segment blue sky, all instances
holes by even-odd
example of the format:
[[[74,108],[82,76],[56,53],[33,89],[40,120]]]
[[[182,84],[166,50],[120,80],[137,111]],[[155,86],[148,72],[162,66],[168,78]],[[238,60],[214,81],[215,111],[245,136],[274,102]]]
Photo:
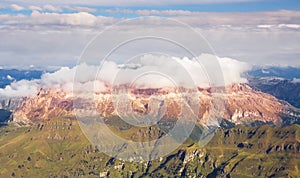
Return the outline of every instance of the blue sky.
[[[196,4],[188,5],[190,4],[174,5],[168,5],[157,7],[159,6],[143,7],[139,6],[135,7],[126,7],[126,8],[135,10],[140,9],[148,9],[167,10],[171,9],[176,10],[184,10],[198,12],[252,12],[263,11],[286,10],[300,10],[300,1],[296,0],[269,0],[261,1],[257,0],[259,1],[244,2],[240,2],[234,3],[235,2],[225,3],[212,3]],[[103,7],[97,7],[100,10],[105,8]],[[109,8],[113,9],[117,7],[104,7]],[[121,8],[123,7],[119,7],[117,8]]]
[[[92,9],[91,13],[95,15],[100,15],[118,17],[135,17],[138,15],[119,12],[120,13],[107,13],[107,10],[123,9],[130,10],[175,10],[182,10],[196,12],[254,12],[265,11],[288,10],[300,10],[300,1],[296,0],[238,0],[238,2],[233,0],[224,0],[226,1],[216,0],[209,1],[205,0],[199,1],[189,0],[192,2],[186,1],[160,1],[153,1],[153,4],[145,3],[148,1],[143,1],[143,3],[139,3],[142,1],[130,0],[130,3],[126,3],[119,4],[118,0],[114,0],[109,3],[105,3],[90,1],[74,1],[74,3],[60,3],[56,1],[45,1],[41,0],[36,3],[36,1],[23,1],[5,0],[0,3],[0,14],[31,14],[32,10],[28,7],[33,6],[42,8],[46,5],[50,5],[61,10],[57,13],[72,13],[77,10],[71,10],[70,8],[82,7],[86,7]],[[55,10],[51,10],[43,9],[43,12],[51,12]],[[12,5],[16,5],[20,7],[19,9],[12,8]]]
[[[267,0],[263,1],[246,2],[234,3],[228,3],[208,4],[195,5],[189,6],[190,5],[182,6],[178,6],[173,8],[180,9],[184,9],[194,11],[216,12],[248,12],[265,11],[269,11],[285,9],[290,10],[299,10],[300,8],[300,1],[296,0]]]

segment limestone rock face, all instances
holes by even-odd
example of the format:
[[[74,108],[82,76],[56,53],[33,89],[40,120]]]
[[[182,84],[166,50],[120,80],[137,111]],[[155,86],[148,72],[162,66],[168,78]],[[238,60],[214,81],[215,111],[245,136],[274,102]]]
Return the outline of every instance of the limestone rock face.
[[[15,98],[0,98],[0,109],[11,111],[15,111],[18,107],[19,108],[20,105],[24,99],[25,98],[17,97]]]
[[[191,90],[192,89],[183,89],[180,91],[173,89],[168,90],[164,89],[129,89],[129,94],[124,97],[119,94],[111,94],[110,92],[100,93],[95,93],[92,98],[88,98],[73,96],[69,93],[59,92],[54,92],[50,90],[41,89],[39,93],[33,97],[24,99],[13,114],[13,121],[18,122],[33,122],[37,120],[41,120],[62,117],[74,117],[79,113],[83,113],[93,112],[101,117],[110,118],[120,115],[149,115],[155,117],[162,115],[166,117],[175,119],[182,116],[186,118],[192,117],[196,117],[197,123],[206,122],[212,118],[219,118],[226,119],[234,123],[244,123],[256,121],[269,122],[277,124],[282,123],[282,118],[280,114],[285,113],[287,106],[271,95],[254,90],[246,84],[235,84],[225,87],[223,91],[213,90],[211,88]]]

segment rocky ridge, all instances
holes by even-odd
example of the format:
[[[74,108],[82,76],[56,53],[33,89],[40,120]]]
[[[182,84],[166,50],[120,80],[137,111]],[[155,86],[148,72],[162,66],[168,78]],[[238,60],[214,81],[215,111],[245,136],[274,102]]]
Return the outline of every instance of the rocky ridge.
[[[185,114],[183,100],[185,104],[191,107],[200,107],[195,109],[197,112],[197,123],[201,123],[209,121],[211,117],[222,119],[226,119],[231,122],[236,123],[249,123],[257,121],[266,123],[279,124],[283,123],[283,114],[285,118],[293,117],[296,123],[299,119],[299,112],[292,109],[271,95],[255,90],[250,87],[246,84],[235,84],[226,87],[224,91],[216,92],[210,88],[204,89],[198,89],[194,92],[187,89],[182,93],[175,90],[166,91],[165,89],[130,89],[130,96],[121,102],[117,99],[115,94],[111,94],[111,92],[101,93],[96,93],[93,99],[89,99],[80,97],[75,97],[70,94],[62,92],[54,92],[49,89],[41,89],[39,93],[34,97],[24,99],[13,114],[13,122],[29,123],[38,120],[42,120],[61,117],[74,117],[80,113],[95,112],[102,117],[109,118],[118,116],[122,112],[133,113],[139,115],[143,115],[157,113],[164,108],[163,115],[169,118],[175,118]]]

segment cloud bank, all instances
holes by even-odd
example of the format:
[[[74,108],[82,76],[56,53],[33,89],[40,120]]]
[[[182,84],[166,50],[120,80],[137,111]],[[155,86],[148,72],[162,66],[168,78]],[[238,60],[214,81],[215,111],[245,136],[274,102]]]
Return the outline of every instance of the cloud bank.
[[[32,11],[31,14],[17,14],[19,15],[3,14],[0,15],[0,23],[21,28],[27,25],[33,26],[46,25],[51,31],[51,26],[60,25],[74,25],[73,21],[79,20],[82,18],[87,21],[94,21],[94,23],[75,23],[75,25],[82,25],[82,28],[86,28],[87,24],[91,28],[97,28],[101,25],[107,24],[110,25],[120,20],[120,18],[113,17],[113,14],[123,14],[124,17],[129,14],[133,14],[137,16],[170,16],[176,19],[184,22],[194,27],[210,27],[229,28],[237,30],[236,27],[248,27],[244,30],[280,29],[299,29],[300,11],[285,10],[258,12],[234,12],[230,13],[216,12],[196,12],[185,10],[168,10],[146,9],[137,9],[137,10],[117,8],[118,9],[106,9],[102,11],[112,15],[111,17],[91,14],[97,10],[95,9],[81,6],[69,7],[64,7],[72,12],[70,13],[63,12],[61,8],[55,7],[49,4],[47,4],[41,7],[32,5],[27,8]],[[14,4],[10,6],[15,10],[19,11],[24,9],[24,7]],[[43,23],[36,19],[44,19]]]
[[[281,65],[300,66],[299,60],[300,20],[300,12],[287,10],[263,12],[225,13],[203,12],[196,12],[180,10],[148,10],[116,9],[124,13],[143,15],[169,16],[189,25],[204,36],[214,49],[219,56],[226,56],[253,64],[260,65]],[[70,13],[44,12],[44,7],[40,5],[36,6],[31,5],[30,8],[34,11],[30,14],[20,14],[16,15],[6,14],[0,14],[0,32],[1,40],[6,42],[0,44],[0,63],[11,68],[19,68],[32,65],[44,67],[49,66],[72,66],[76,64],[78,57],[88,42],[98,33],[115,23],[122,21],[123,19],[105,16],[99,16],[86,12],[76,12],[77,10],[86,11],[92,11],[95,9],[86,9],[83,7],[76,6],[74,12]],[[170,27],[162,25],[157,27],[159,30]],[[177,27],[172,27],[174,31],[178,31]],[[131,30],[135,30],[134,26],[130,26]],[[27,45],[19,42],[24,41]]]
[[[42,75],[41,79],[28,81],[26,80],[15,82],[1,90],[0,88],[0,96],[5,97],[19,97],[32,96],[36,94],[40,88],[48,88],[57,91],[72,93],[75,85],[77,91],[87,92],[87,91],[102,92],[112,88],[112,86],[126,84],[133,82],[136,87],[156,88],[171,87],[175,87],[171,80],[161,75],[146,75],[133,81],[139,74],[144,74],[150,71],[164,71],[161,73],[172,74],[170,77],[179,82],[175,84],[176,87],[185,86],[187,80],[184,74],[177,71],[180,71],[179,67],[183,68],[194,82],[195,86],[202,87],[210,87],[210,82],[205,74],[205,70],[210,71],[215,69],[213,68],[204,70],[202,65],[194,59],[162,56],[147,54],[139,58],[135,63],[125,64],[120,64],[110,61],[104,62],[102,67],[99,71],[99,66],[94,66],[83,63],[71,68],[67,67],[63,67],[59,70],[53,73],[46,73]],[[224,77],[224,81],[223,85],[228,85],[234,83],[244,83],[248,81],[240,75],[251,69],[251,66],[245,63],[229,58],[218,58]],[[196,58],[199,60],[209,60],[215,57],[212,55],[204,54]]]
[[[25,8],[21,6],[16,4],[13,4],[10,6],[12,10],[16,11],[20,11],[25,9]]]

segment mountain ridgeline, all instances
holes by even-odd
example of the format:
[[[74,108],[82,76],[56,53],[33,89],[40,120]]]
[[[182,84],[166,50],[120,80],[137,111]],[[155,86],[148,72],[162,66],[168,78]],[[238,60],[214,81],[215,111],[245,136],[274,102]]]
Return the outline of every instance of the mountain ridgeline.
[[[121,113],[133,112],[139,115],[145,115],[151,113],[159,113],[164,107],[164,116],[170,118],[177,118],[181,115],[186,113],[182,104],[182,98],[183,94],[175,90],[169,91],[162,89],[144,89],[136,95],[136,89],[132,89],[129,99],[124,101],[119,108],[116,104],[115,95],[108,92],[95,94],[93,99],[88,99],[72,96],[72,94],[61,92],[54,92],[50,90],[41,89],[39,93],[35,96],[26,98],[20,102],[13,112],[12,121],[16,123],[27,124],[40,120],[62,117],[74,118],[77,113],[87,113],[90,111],[96,111],[101,117],[106,118],[116,117]],[[184,91],[185,100],[190,105],[196,107],[196,124],[206,124],[213,117],[219,120],[224,119],[232,123],[237,124],[251,125],[257,123],[264,123],[274,125],[281,125],[299,123],[300,113],[299,109],[293,107],[286,103],[279,100],[271,95],[255,90],[250,87],[246,84],[234,84],[226,87],[221,93],[216,92],[212,92],[210,88],[204,89],[199,88],[196,92]],[[151,97],[153,92],[159,93],[160,99]],[[220,109],[213,112],[212,108]]]

